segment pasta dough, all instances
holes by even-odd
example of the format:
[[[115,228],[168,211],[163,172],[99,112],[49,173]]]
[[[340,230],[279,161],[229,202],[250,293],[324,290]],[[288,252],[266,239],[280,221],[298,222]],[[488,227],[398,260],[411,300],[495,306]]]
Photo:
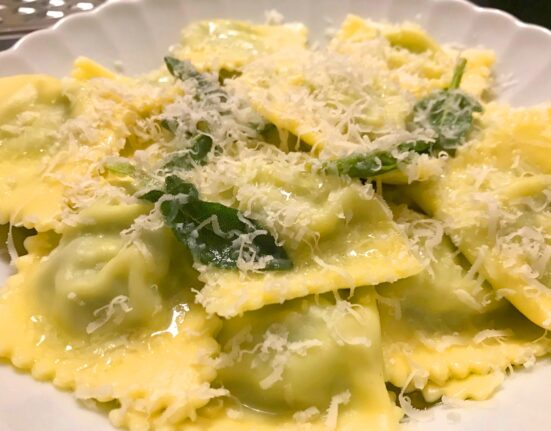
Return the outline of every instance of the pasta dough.
[[[87,256],[84,248],[72,257],[73,265],[85,265],[80,269],[82,277],[71,278],[66,276],[71,267],[58,269],[59,279],[72,284],[76,292],[63,292],[58,280],[53,295],[46,272],[51,270],[52,261],[61,256],[49,253],[58,241],[56,234],[43,233],[29,239],[26,244],[30,253],[16,262],[18,273],[10,278],[0,300],[0,355],[9,358],[17,367],[28,370],[38,379],[52,380],[57,387],[74,390],[78,398],[116,403],[109,405],[109,417],[116,426],[123,426],[132,430],[155,429],[172,426],[190,417],[194,417],[196,409],[206,404],[213,397],[225,394],[224,390],[210,388],[209,383],[216,377],[213,358],[219,348],[213,336],[219,324],[216,318],[208,318],[202,309],[194,304],[188,289],[197,283],[191,278],[186,276],[185,261],[171,263],[171,279],[159,284],[159,292],[179,286],[175,293],[165,298],[145,323],[136,317],[152,314],[147,308],[155,304],[137,302],[146,300],[138,289],[154,291],[154,285],[143,286],[147,279],[134,279],[137,274],[124,274],[124,255],[120,254],[100,269],[93,269],[98,253],[106,250],[109,239],[104,238],[104,248],[87,249],[93,255]],[[126,300],[110,301],[101,290],[101,284],[90,282],[101,277],[117,277],[108,265],[120,265],[124,277],[129,277],[129,296],[120,295],[114,290],[107,293]],[[80,323],[87,314],[76,314],[76,306],[84,310],[101,300],[112,308],[100,307],[94,317],[102,318],[105,312],[115,323],[99,326],[92,331],[84,331]],[[118,312],[128,312],[128,317],[117,322]],[[141,264],[153,265],[152,255],[148,259],[144,256]],[[104,211],[104,227],[112,214]],[[73,308],[61,297],[65,293],[68,301],[75,301]],[[41,299],[54,296],[48,303]],[[68,327],[72,320],[75,328]],[[56,324],[59,318],[64,324]]]
[[[502,372],[514,365],[531,365],[536,357],[544,355],[550,351],[551,343],[545,332],[527,320],[503,299],[498,299],[489,286],[476,277],[476,273],[461,261],[449,239],[445,238],[435,245],[439,225],[406,209],[398,209],[399,221],[406,223],[411,235],[418,235],[420,252],[428,264],[427,269],[421,273],[390,285],[382,285],[378,287],[385,369],[387,379],[394,385],[408,390],[422,389],[428,401],[434,402],[443,394],[460,398],[471,397],[481,399],[492,394],[491,385],[483,387],[492,380],[494,390],[503,378]],[[493,375],[485,379],[470,378],[472,375]]]
[[[201,278],[206,284],[197,297],[209,312],[229,317],[270,304],[277,303],[314,293],[321,293],[341,288],[352,288],[395,280],[417,273],[422,267],[409,250],[406,240],[392,221],[390,212],[384,203],[368,188],[344,179],[304,172],[304,158],[299,155],[285,155],[276,150],[257,151],[252,154],[242,154],[239,161],[219,162],[201,169],[200,178],[194,177],[209,199],[219,200],[222,194],[232,193],[230,201],[237,201],[237,207],[278,234],[277,238],[284,244],[294,263],[293,270],[274,272],[242,272],[204,268]],[[219,177],[225,186],[219,186],[213,178]]]
[[[182,254],[168,228],[142,232],[138,240],[125,240],[120,233],[129,227],[136,218],[146,213],[146,205],[109,205],[100,203],[80,212],[77,226],[64,229],[59,243],[52,253],[43,259],[36,272],[34,283],[38,286],[35,296],[48,311],[43,312],[66,331],[73,331],[77,334],[108,331],[155,321],[155,316],[163,306],[162,297],[170,294],[168,287],[171,283],[170,274],[175,264],[171,261],[175,248]],[[185,260],[179,263],[181,276],[193,280],[195,275]]]
[[[8,222],[39,230],[60,229],[61,222],[67,223],[73,210],[88,205],[107,185],[100,176],[103,162],[107,157],[115,156],[128,145],[127,139],[132,134],[139,134],[143,129],[139,120],[153,114],[162,104],[170,101],[174,93],[170,90],[126,78],[119,80],[90,61],[80,59],[76,64],[75,76],[86,80],[71,80],[64,82],[45,76],[21,76],[0,79],[0,94],[5,102],[0,112],[1,127],[0,132],[0,190],[5,199],[0,204],[0,223]]]
[[[69,108],[67,99],[63,97],[61,83],[58,79],[45,76],[18,76],[0,79],[0,96],[3,102],[0,112],[0,120],[2,124],[0,131],[0,188],[3,198],[0,204],[0,224],[10,222],[15,225],[23,225],[27,227],[51,226],[56,215],[60,213],[63,185],[52,179],[43,177],[42,181],[36,181],[46,169],[41,158],[55,152],[55,135]]]
[[[398,135],[398,139],[406,137],[405,120],[413,105],[413,98],[401,92],[399,86],[375,68],[367,67],[354,58],[327,51],[310,51],[303,49],[294,49],[263,57],[245,67],[242,75],[232,83],[252,104],[262,115],[281,129],[289,131],[317,151],[330,157],[341,156],[353,150],[371,150],[378,147],[372,141],[384,135]]]
[[[307,30],[305,26],[301,24],[267,25],[255,25],[244,21],[228,20],[211,20],[193,23],[183,30],[180,43],[172,49],[177,58],[188,59],[200,70],[218,70],[235,71],[240,69],[245,65],[258,57],[289,48],[306,46]]]
[[[207,409],[208,418],[199,419],[196,429],[247,430],[303,429],[308,426],[315,430],[339,429],[354,430],[365,427],[389,430],[397,429],[400,413],[392,403],[384,385],[380,348],[380,329],[375,299],[372,291],[363,296],[361,304],[338,299],[334,302],[322,296],[317,302],[310,298],[291,301],[282,306],[270,306],[227,321],[217,337],[223,347],[219,362],[219,379],[237,399],[238,404],[232,407]],[[293,414],[293,420],[282,421],[275,418],[259,425],[259,412],[271,414],[286,412]],[[326,373],[326,369],[334,369],[336,373]]]
[[[349,14],[329,46],[334,50],[359,59],[366,64],[376,64],[378,68],[399,82],[401,87],[410,91],[418,97],[426,96],[430,91],[447,86],[452,77],[451,73],[457,56],[460,55],[467,60],[467,66],[462,83],[462,88],[475,96],[480,97],[489,90],[492,81],[491,68],[495,60],[495,55],[492,51],[480,49],[465,49],[459,50],[441,46],[434,40],[419,26],[413,23],[406,23],[399,26],[387,23],[378,23]]]
[[[327,46],[307,46],[307,29],[301,24],[258,25],[242,21],[216,19],[189,24],[161,68],[141,77],[124,77],[86,58],[78,58],[68,79],[31,75],[0,79],[0,237],[7,242],[15,271],[0,292],[0,356],[88,402],[101,405],[114,425],[134,431],[399,430],[403,415],[415,416],[415,403],[488,398],[498,389],[511,368],[530,365],[550,352],[551,306],[551,200],[550,109],[543,107],[516,110],[490,102],[494,53],[481,49],[458,49],[440,44],[414,23],[379,23],[349,15]]]
[[[444,222],[451,237],[471,263],[480,265],[480,270],[496,290],[505,297],[533,322],[547,329],[551,326],[550,253],[551,218],[549,203],[551,165],[547,155],[551,146],[549,135],[550,110],[544,108],[514,109],[497,105],[490,105],[483,119],[484,135],[461,150],[457,157],[450,161],[445,175],[425,186],[414,186],[411,190],[412,195],[425,210]]]

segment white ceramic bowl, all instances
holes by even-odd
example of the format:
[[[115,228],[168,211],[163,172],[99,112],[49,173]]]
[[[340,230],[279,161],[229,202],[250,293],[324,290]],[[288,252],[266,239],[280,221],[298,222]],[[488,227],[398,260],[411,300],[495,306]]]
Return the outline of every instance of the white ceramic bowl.
[[[273,1],[264,0],[115,0],[89,13],[76,15],[63,19],[52,28],[34,33],[24,38],[11,49],[0,54],[0,76],[21,73],[41,72],[61,76],[67,73],[74,58],[83,54],[109,66],[120,60],[128,73],[141,73],[158,66],[169,45],[178,39],[180,29],[187,23],[199,19],[220,17],[237,18],[262,21],[266,10],[277,8],[288,20],[301,21],[309,25],[312,40],[323,39],[325,29],[330,25],[338,25],[347,13],[394,21],[410,20],[418,22],[441,42],[456,42],[470,46],[482,45],[496,51],[498,57],[497,72],[511,83],[499,96],[516,105],[529,105],[551,100],[551,55],[551,32],[540,27],[524,24],[507,14],[496,10],[479,8],[463,0],[284,0]]]
[[[300,21],[309,26],[312,40],[323,40],[326,27],[339,25],[347,13],[353,13],[370,18],[397,21],[409,20],[418,22],[441,42],[453,42],[471,46],[481,45],[495,50],[498,56],[497,73],[507,84],[498,97],[517,106],[541,103],[551,100],[551,32],[539,27],[524,24],[503,12],[480,8],[461,0],[280,0],[276,2],[266,0],[114,0],[90,13],[72,16],[62,20],[52,28],[34,33],[24,38],[8,51],[0,53],[0,76],[25,73],[46,73],[58,76],[66,75],[74,59],[82,54],[109,66],[121,63],[126,73],[135,74],[147,71],[158,66],[169,45],[178,40],[180,28],[191,21],[208,18],[237,18],[263,22],[265,11],[275,8],[290,21]],[[542,431],[551,428],[551,392],[546,385],[551,379],[551,361],[545,359],[532,370],[518,372],[506,381],[504,387],[492,400],[482,403],[470,403],[455,409],[436,407],[431,422],[407,425],[410,430],[436,431],[451,430],[472,431],[485,429]],[[69,394],[58,391],[49,384],[34,382],[30,376],[19,373],[5,363],[0,362],[0,431],[108,431],[113,429],[103,415],[82,408]],[[0,260],[0,284],[10,270],[4,261]]]

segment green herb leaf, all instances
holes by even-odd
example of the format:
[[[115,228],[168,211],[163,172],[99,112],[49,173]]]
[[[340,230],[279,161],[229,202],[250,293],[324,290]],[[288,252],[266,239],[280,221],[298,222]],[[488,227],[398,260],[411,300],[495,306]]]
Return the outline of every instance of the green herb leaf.
[[[465,58],[459,58],[456,67],[455,67],[453,76],[450,84],[448,88],[449,89],[459,89],[462,78],[466,67],[467,61]]]
[[[432,130],[436,136],[434,141],[422,140],[408,141],[397,146],[398,151],[422,154],[431,154],[436,155],[442,151],[453,155],[458,146],[462,145],[472,127],[474,112],[482,112],[482,107],[479,102],[459,89],[466,65],[466,59],[460,58],[455,68],[452,80],[447,90],[436,91],[415,104],[409,128],[413,130],[418,129]],[[361,178],[367,178],[383,174],[398,168],[398,161],[389,151],[379,151],[369,154],[353,154],[347,157],[326,164],[326,172]]]
[[[412,121],[410,123],[410,129],[428,129],[434,131],[436,136],[433,152],[443,151],[453,154],[458,147],[463,144],[472,127],[474,112],[482,112],[482,107],[476,99],[459,89],[460,83],[465,69],[466,59],[460,59],[455,69],[452,80],[448,89],[436,91],[418,102],[413,109]]]
[[[222,268],[237,268],[237,262],[239,257],[241,244],[245,244],[255,263],[262,258],[269,257],[263,270],[284,270],[291,269],[293,265],[284,248],[278,245],[270,233],[255,221],[246,217],[237,210],[219,203],[200,201],[198,192],[194,185],[184,181],[175,175],[170,175],[165,178],[165,191],[151,190],[140,197],[155,202],[163,195],[168,195],[172,198],[163,201],[160,206],[161,212],[167,224],[173,231],[176,237],[189,248],[195,258],[204,264],[209,264]],[[251,239],[248,243],[244,242],[244,237],[250,235]]]
[[[160,190],[154,189],[138,195],[137,197],[140,199],[146,200],[153,203],[157,202],[164,194],[164,192]]]
[[[219,70],[218,76],[218,80],[221,85],[223,85],[224,84],[226,80],[231,79],[238,77],[242,74],[242,72],[237,70],[230,70],[223,68]]]
[[[354,178],[367,178],[383,174],[397,168],[398,162],[396,158],[389,152],[385,151],[378,151],[367,154],[354,154],[328,163],[325,168],[327,172],[342,175],[347,175]]]
[[[194,99],[201,100],[208,96],[216,96],[219,103],[227,100],[227,94],[223,89],[218,81],[212,78],[209,74],[199,72],[192,63],[186,60],[180,60],[176,58],[167,56],[164,59],[167,69],[172,76],[182,81],[191,80],[195,81],[197,88],[197,92],[194,96]],[[161,119],[160,126],[173,133],[175,133],[179,125],[177,119]],[[198,124],[197,127],[200,131],[208,132],[208,124]]]
[[[163,119],[158,123],[162,126],[161,127],[171,132],[171,133],[175,133],[178,127],[178,121],[175,119]]]
[[[193,138],[191,149],[183,154],[176,154],[165,164],[164,168],[173,168],[190,169],[195,165],[204,165],[206,162],[206,158],[210,152],[213,146],[213,142],[210,136],[203,134],[199,134]]]
[[[190,79],[194,80],[196,82],[198,89],[197,99],[201,99],[203,96],[208,95],[219,94],[221,102],[227,100],[227,94],[222,88],[218,80],[213,79],[210,74],[199,72],[191,62],[186,60],[180,60],[173,57],[165,57],[164,60],[170,74],[183,81]]]
[[[368,178],[380,175],[394,170],[398,168],[399,160],[389,151],[377,151],[372,153],[364,154],[357,153],[328,163],[325,168],[326,172],[341,175],[347,175],[354,178]],[[421,154],[431,154],[433,143],[429,141],[419,140],[415,141],[408,141],[397,146],[399,152],[407,152]]]
[[[401,152],[407,152],[405,151],[413,152],[419,154],[429,154],[433,151],[434,142],[430,141],[422,140],[412,140],[398,145],[397,149]]]
[[[194,79],[201,83],[205,81],[205,76],[199,72],[191,62],[186,60],[180,60],[176,58],[167,56],[168,57],[164,57],[165,64],[170,74],[175,77],[181,80]]]
[[[193,184],[186,182],[176,175],[168,175],[165,179],[165,193],[169,195],[181,197],[181,196],[185,196],[188,201],[194,201],[199,199],[199,195],[197,189]]]
[[[171,57],[164,57],[165,63],[168,70],[175,78],[185,81],[192,79],[196,82],[196,90],[194,93],[193,98],[198,101],[202,101],[209,97],[213,98],[205,100],[210,104],[222,115],[231,115],[231,111],[222,104],[227,101],[229,96],[222,85],[224,79],[228,77],[227,72],[221,71],[217,81],[211,74],[199,72],[192,63],[186,60],[181,60]],[[267,142],[271,142],[277,134],[277,128],[271,123],[262,121],[260,124],[251,124],[252,127],[256,129],[259,136]],[[178,127],[178,122],[174,119],[163,119],[160,123],[162,127],[174,133]],[[210,125],[204,121],[200,121],[196,126],[197,129],[205,133],[209,133],[210,129]],[[186,160],[180,163],[186,164]]]

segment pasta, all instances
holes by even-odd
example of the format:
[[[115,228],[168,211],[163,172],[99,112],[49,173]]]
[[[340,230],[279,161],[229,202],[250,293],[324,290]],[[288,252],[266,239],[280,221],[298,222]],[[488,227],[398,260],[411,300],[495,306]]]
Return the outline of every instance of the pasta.
[[[527,320],[506,301],[495,294],[487,283],[466,270],[449,239],[444,237],[434,246],[433,235],[437,234],[439,225],[427,223],[431,221],[405,208],[397,208],[397,219],[405,224],[412,237],[417,233],[420,253],[429,263],[423,272],[389,285],[378,286],[380,305],[384,360],[387,379],[394,385],[407,391],[415,389],[421,390],[428,401],[435,401],[435,385],[444,393],[450,390],[457,392],[462,380],[469,379],[469,398],[484,399],[476,391],[488,391],[491,386],[486,380],[479,384],[473,382],[474,376],[493,375],[499,384],[498,376],[502,376],[508,367],[528,364],[549,351],[549,342],[543,330]],[[395,301],[399,301],[398,309]]]
[[[551,178],[551,112],[548,107],[514,108],[492,101],[494,53],[488,50],[442,46],[415,23],[379,23],[350,15],[325,47],[308,45],[306,26],[276,22],[260,24],[228,20],[200,21],[187,26],[160,68],[140,77],[122,76],[86,58],[77,59],[69,77],[60,79],[38,74],[0,78],[0,233],[15,270],[0,291],[0,358],[106,409],[113,425],[134,431],[175,430],[363,430],[392,431],[441,400],[482,400],[491,397],[514,367],[529,367],[551,351]]]
[[[465,151],[452,161],[447,174],[423,191],[414,191],[414,196],[418,196],[420,205],[432,213],[439,212],[438,218],[446,220],[450,233],[466,257],[473,262],[479,260],[481,269],[497,291],[501,291],[503,295],[531,320],[544,328],[549,329],[551,312],[551,297],[548,287],[550,270],[548,254],[551,216],[548,203],[550,166],[546,153],[549,142],[549,110],[532,108],[513,110],[507,107],[489,105],[482,121],[485,125],[484,134]],[[454,208],[461,207],[463,215],[454,217],[450,215],[450,204]],[[475,172],[486,172],[474,182],[466,179]],[[450,186],[455,192],[441,200]]]

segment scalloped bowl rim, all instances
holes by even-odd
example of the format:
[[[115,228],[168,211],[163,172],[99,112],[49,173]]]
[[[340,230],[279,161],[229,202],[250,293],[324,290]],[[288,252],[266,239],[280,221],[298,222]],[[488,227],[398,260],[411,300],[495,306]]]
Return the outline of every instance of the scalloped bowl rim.
[[[551,75],[551,62],[537,52],[523,53],[524,49],[515,51],[515,58],[518,54],[520,60],[516,63],[511,60],[503,66],[502,61],[513,57],[499,55],[504,48],[502,41],[508,37],[510,43],[520,40],[520,47],[527,48],[532,43],[545,49],[551,47],[551,31],[540,26],[524,23],[508,13],[496,9],[480,7],[465,0],[407,0],[382,0],[377,2],[370,1],[360,5],[364,9],[377,9],[386,5],[397,5],[411,11],[418,9],[424,13],[439,8],[440,15],[444,16],[443,9],[462,12],[464,16],[459,16],[459,22],[450,23],[444,32],[453,36],[438,39],[444,42],[452,42],[463,39],[470,39],[465,45],[477,45],[482,44],[498,53],[498,61],[496,67],[499,75],[510,80],[500,90],[498,98],[517,106],[540,104],[551,100],[551,83],[545,77]],[[76,42],[77,47],[87,35],[77,28],[77,33],[65,34],[65,30],[77,23],[94,18],[96,23],[100,23],[111,15],[122,5],[129,11],[142,6],[201,3],[197,0],[114,0],[110,0],[92,11],[68,16],[60,20],[50,28],[37,31],[24,37],[8,50],[0,53],[0,76],[18,73],[36,73],[41,69],[40,62],[46,63],[46,73],[59,76],[69,73],[69,65],[79,54],[64,55],[54,51],[56,43],[60,47],[66,41]],[[480,40],[470,34],[460,33],[461,19],[471,24],[473,20],[500,26],[504,35],[484,34]],[[36,45],[43,41],[48,41],[54,37],[54,46],[43,46],[39,51],[48,51],[49,60],[44,62],[44,55],[39,60],[37,69],[27,61],[37,53]],[[234,0],[231,11],[224,10],[229,17],[244,4],[275,6],[266,0]],[[133,74],[147,72],[154,63],[146,53],[144,62],[148,67],[137,66],[131,63],[127,72]],[[351,5],[356,9],[360,0],[346,0],[327,5],[328,0],[318,2],[322,9],[339,8],[341,4]],[[293,8],[289,7],[289,0],[280,0],[276,6],[285,5],[291,12],[286,15],[292,18],[298,6],[313,4],[312,0],[293,3]],[[416,22],[422,13],[402,16],[398,19],[388,15],[386,8],[382,18],[392,21],[412,20]],[[202,6],[225,5],[224,0],[204,0]],[[65,64],[63,68],[56,64],[53,72],[47,69],[55,63],[55,59],[59,59],[59,64]],[[420,24],[428,29],[430,34],[434,34],[430,26],[421,19]],[[96,53],[102,51],[101,42],[99,46],[94,48]],[[312,21],[319,21],[319,17],[307,16]],[[15,67],[9,67],[12,62],[23,63]],[[186,14],[182,18],[181,25],[185,24]],[[155,52],[159,57],[165,52]],[[522,78],[514,83],[512,78]],[[109,42],[120,40],[112,37]],[[314,40],[321,37],[319,31]],[[117,58],[109,58],[114,63]],[[105,64],[106,58],[99,61]],[[396,15],[398,8],[392,11]]]
[[[518,27],[526,29],[541,31],[549,37],[551,42],[551,30],[539,25],[526,23],[517,18],[510,13],[496,8],[479,6],[466,0],[445,0],[450,2],[467,5],[479,14],[493,14],[502,16]],[[23,51],[26,43],[30,40],[42,37],[51,32],[55,32],[62,29],[66,22],[74,19],[82,15],[80,12],[79,14],[69,15],[60,19],[51,26],[47,28],[38,30],[26,35],[20,39],[11,47],[4,51],[0,52],[0,62],[4,55],[16,52]],[[91,11],[85,12],[88,16],[100,13],[118,3],[140,3],[145,0],[109,0]],[[427,0],[430,1],[438,1],[436,0]]]

